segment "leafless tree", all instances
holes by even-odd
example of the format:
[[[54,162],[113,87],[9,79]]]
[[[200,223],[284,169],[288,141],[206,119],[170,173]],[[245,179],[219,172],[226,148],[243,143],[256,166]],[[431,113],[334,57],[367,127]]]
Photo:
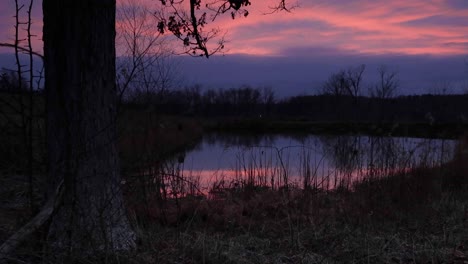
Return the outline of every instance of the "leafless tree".
[[[123,198],[120,186],[120,173],[116,140],[116,114],[117,94],[115,65],[115,26],[116,0],[43,0],[45,86],[47,106],[47,133],[49,196],[53,200],[40,213],[42,221],[53,215],[49,230],[48,240],[54,247],[61,248],[65,254],[87,254],[97,251],[108,253],[117,250],[127,250],[135,247],[135,235],[129,224],[123,204]],[[201,52],[202,56],[208,56],[224,47],[223,42],[218,42],[218,46],[210,52],[205,44],[213,37],[213,32],[205,34],[203,27],[208,23],[206,11],[198,14],[205,1],[199,0],[187,0],[189,4],[189,14],[183,7],[184,0],[160,0],[161,5],[173,9],[167,18],[163,17],[157,24],[159,32],[169,31],[183,41],[184,46],[193,53]],[[248,0],[228,0],[230,7],[236,11],[251,4]],[[40,222],[36,222],[33,227],[37,228]]]
[[[269,115],[275,102],[275,93],[271,86],[264,86],[259,88],[260,90],[261,98],[261,102],[263,105],[263,110],[265,115]]]
[[[336,96],[341,96],[348,95],[349,92],[351,88],[350,87],[350,83],[347,77],[346,71],[342,70],[338,72],[333,74],[332,74],[324,84],[322,88],[322,93],[324,94]]]
[[[263,104],[270,105],[274,103],[275,101],[275,93],[272,87],[270,86],[263,86],[259,88],[260,90],[261,96],[261,100]]]
[[[129,94],[146,96],[147,99],[156,94],[160,93],[174,85],[176,78],[178,69],[167,37],[163,36],[158,32],[157,27],[158,20],[151,12],[144,3],[139,1],[127,0],[122,3],[117,9],[117,31],[116,46],[120,56],[117,60],[117,86],[121,98]]]
[[[28,188],[29,204],[33,212],[35,203],[32,195],[33,169],[33,134],[34,118],[39,114],[34,112],[34,90],[39,89],[42,73],[35,75],[35,65],[34,56],[42,57],[43,56],[33,50],[32,40],[35,36],[31,29],[33,24],[31,12],[34,4],[34,0],[23,1],[15,0],[15,13],[14,38],[13,43],[0,43],[0,46],[12,48],[14,52],[16,68],[13,70],[4,70],[3,76],[4,81],[15,81],[15,83],[11,83],[10,92],[16,95],[10,95],[10,102],[0,97],[0,105],[5,105],[19,115],[20,121],[17,127],[20,127],[24,147],[23,154],[23,159],[25,161],[24,172],[28,179],[29,190]],[[27,55],[27,63],[19,58],[24,55]]]
[[[356,67],[350,67],[346,70],[340,70],[339,72],[332,74],[329,78],[325,83],[322,89],[322,93],[325,94],[337,96],[351,96],[357,98],[360,94],[362,86],[363,75],[365,70],[365,65],[363,64]]]
[[[43,58],[39,53],[34,51],[32,41],[35,36],[32,31],[33,20],[32,19],[32,9],[34,5],[34,0],[23,1],[14,0],[15,8],[14,43],[0,43],[0,46],[14,48],[14,53],[16,66],[16,70],[2,70],[1,80],[4,87],[9,94],[8,96],[0,98],[0,108],[6,112],[0,112],[1,116],[7,120],[7,126],[11,126],[19,130],[16,134],[22,138],[20,154],[13,158],[17,159],[21,167],[15,169],[25,175],[27,184],[27,189],[28,205],[32,216],[36,211],[36,203],[33,191],[34,169],[34,153],[39,151],[34,150],[34,145],[37,144],[37,137],[34,139],[33,130],[38,131],[37,126],[37,117],[42,114],[34,106],[34,92],[40,88],[42,75],[42,70],[37,77],[35,74],[35,66],[34,55]],[[14,249],[22,240],[22,234],[30,234],[33,230],[27,228],[18,234],[9,239],[0,246],[0,262],[2,262],[4,257]],[[26,54],[27,62],[20,59]],[[11,134],[7,140],[12,140]]]
[[[370,93],[371,97],[381,98],[383,99],[390,98],[395,96],[400,83],[397,71],[390,70],[388,66],[383,65],[378,68],[378,82],[370,88]]]
[[[356,67],[350,67],[346,72],[346,77],[348,81],[348,94],[356,98],[360,95],[363,77],[363,74],[365,70],[366,66],[363,64]]]

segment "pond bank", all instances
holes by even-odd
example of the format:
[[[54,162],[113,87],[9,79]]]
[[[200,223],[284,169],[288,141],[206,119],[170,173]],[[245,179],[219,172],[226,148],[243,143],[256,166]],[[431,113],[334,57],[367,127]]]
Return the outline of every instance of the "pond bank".
[[[466,263],[468,259],[468,171],[462,160],[455,160],[442,167],[434,169],[416,169],[406,173],[357,184],[353,191],[339,189],[326,192],[318,190],[283,189],[275,191],[262,188],[240,189],[221,199],[206,199],[190,196],[176,200],[171,199],[161,203],[149,203],[149,207],[129,206],[135,213],[142,238],[142,245],[136,257],[144,262],[171,263]]]
[[[317,122],[306,120],[302,120],[286,119],[282,120],[278,119],[252,118],[240,119],[235,118],[231,119],[224,119],[220,120],[214,119],[204,120],[204,128],[208,131],[243,133],[275,133],[296,132],[314,134],[361,134],[381,136],[418,137],[427,138],[434,138],[457,139],[463,135],[468,129],[468,124],[462,123],[436,123],[432,124],[428,123],[371,123],[363,122],[359,123],[353,122]]]

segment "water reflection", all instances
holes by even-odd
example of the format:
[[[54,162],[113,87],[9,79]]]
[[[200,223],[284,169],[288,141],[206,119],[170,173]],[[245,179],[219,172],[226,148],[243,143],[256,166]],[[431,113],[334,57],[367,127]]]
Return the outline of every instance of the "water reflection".
[[[185,158],[177,162],[183,177],[197,181],[202,189],[223,188],[234,188],[238,186],[262,186],[276,188],[293,185],[302,188],[320,188],[331,189],[340,186],[350,187],[353,181],[371,177],[383,177],[391,174],[405,171],[420,166],[433,167],[452,159],[456,142],[451,140],[358,136],[276,135],[261,136],[216,134],[212,134],[205,137],[195,149],[185,154]]]
[[[419,167],[434,167],[449,161],[453,156],[456,141],[451,140],[381,137],[351,136],[336,136],[330,137],[326,137],[320,137],[322,142],[325,156],[328,161],[328,169],[348,187],[353,180],[375,177],[380,177],[407,171],[412,168]]]

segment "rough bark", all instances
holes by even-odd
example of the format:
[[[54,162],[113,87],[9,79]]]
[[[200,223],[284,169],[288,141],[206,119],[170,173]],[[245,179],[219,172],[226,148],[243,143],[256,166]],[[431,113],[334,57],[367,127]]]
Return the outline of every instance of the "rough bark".
[[[47,105],[47,131],[49,183],[52,192],[60,181],[64,179],[64,191],[63,204],[53,218],[49,232],[50,243],[55,248],[68,249],[61,252],[78,253],[100,251],[127,250],[134,246],[134,236],[126,216],[120,186],[118,155],[116,147],[116,123],[115,48],[115,0],[43,0],[44,26],[43,33],[44,45],[45,85]]]

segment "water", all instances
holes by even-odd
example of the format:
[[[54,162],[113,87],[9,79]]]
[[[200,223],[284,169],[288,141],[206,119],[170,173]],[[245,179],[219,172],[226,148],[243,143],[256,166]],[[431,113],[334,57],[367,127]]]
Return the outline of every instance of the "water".
[[[287,185],[292,185],[302,188],[318,188],[331,189],[342,186],[350,187],[354,181],[372,177],[382,177],[395,173],[404,172],[419,166],[434,167],[444,163],[453,158],[456,141],[452,140],[385,137],[356,136],[292,135],[266,135],[260,136],[240,135],[212,134],[204,137],[202,141],[192,150],[182,154],[173,162],[177,167],[177,172],[186,179],[197,184],[203,192],[215,188],[233,188],[241,186],[264,186],[276,188]]]

